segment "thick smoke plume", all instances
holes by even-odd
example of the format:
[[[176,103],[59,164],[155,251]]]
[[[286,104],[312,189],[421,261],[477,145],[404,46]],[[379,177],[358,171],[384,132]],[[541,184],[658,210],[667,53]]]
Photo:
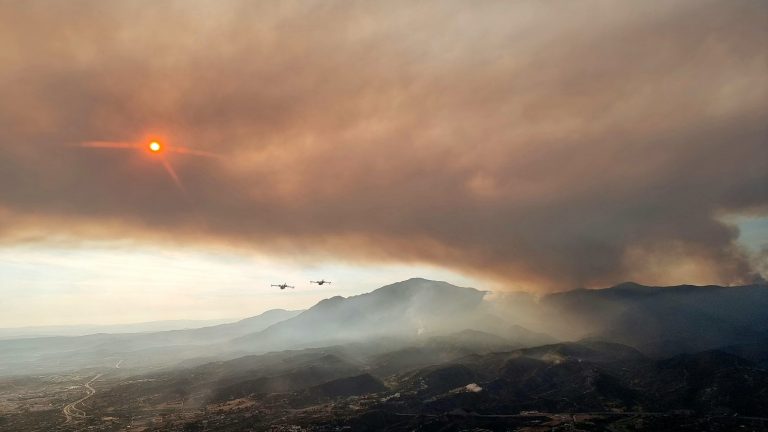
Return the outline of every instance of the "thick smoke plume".
[[[705,282],[731,283],[754,278],[754,260],[735,244],[739,231],[721,221],[730,214],[765,215],[768,196],[768,4],[764,2],[703,1],[558,3],[489,1],[470,5],[464,2],[116,1],[28,1],[0,3],[0,234],[6,242],[59,238],[137,238],[150,241],[208,242],[273,251],[355,259],[430,262],[542,289],[603,285],[632,278],[646,283]],[[134,141],[150,135],[222,156],[221,161],[174,156],[172,162],[189,196],[182,195],[159,165],[131,152],[77,148],[78,142]]]

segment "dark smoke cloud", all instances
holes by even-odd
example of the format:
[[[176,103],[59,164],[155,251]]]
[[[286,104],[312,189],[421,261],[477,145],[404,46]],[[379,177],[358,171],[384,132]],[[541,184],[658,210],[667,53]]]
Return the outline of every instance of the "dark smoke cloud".
[[[6,242],[94,237],[201,242],[328,257],[431,262],[543,289],[598,285],[630,279],[653,283],[692,281],[732,283],[752,278],[752,259],[734,243],[739,231],[720,220],[731,214],[765,214],[768,203],[768,5],[763,2],[594,2],[586,3],[496,2],[275,2],[11,1],[0,3],[0,233]],[[159,165],[131,152],[76,148],[77,143],[92,141],[135,141],[150,134],[223,156],[223,160],[177,157],[171,159],[189,194],[182,195]]]

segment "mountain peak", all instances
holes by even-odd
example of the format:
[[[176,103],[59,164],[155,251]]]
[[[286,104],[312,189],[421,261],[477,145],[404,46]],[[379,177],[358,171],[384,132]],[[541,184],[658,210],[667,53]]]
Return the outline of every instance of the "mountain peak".
[[[432,290],[437,289],[460,290],[469,290],[477,292],[485,292],[468,287],[462,287],[443,281],[437,281],[419,277],[416,277],[401,281],[386,285],[371,292],[371,294],[384,291],[401,290],[409,291],[414,290]]]
[[[641,289],[652,288],[652,287],[644,285],[631,281],[627,281],[614,286],[609,289],[631,290]]]
[[[448,333],[483,325],[498,319],[487,315],[483,301],[485,292],[470,288],[459,287],[442,281],[434,281],[422,278],[413,278],[385,286],[368,293],[347,297],[336,296],[320,301],[305,312],[252,336],[237,339],[242,346],[275,349],[286,346],[296,347],[317,344],[319,340],[357,340],[364,338],[384,336],[410,337],[425,332],[435,333],[440,332]]]

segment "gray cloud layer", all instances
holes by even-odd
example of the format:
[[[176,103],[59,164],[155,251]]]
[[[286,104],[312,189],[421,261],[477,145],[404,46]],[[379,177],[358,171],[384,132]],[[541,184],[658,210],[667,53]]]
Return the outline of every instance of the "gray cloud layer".
[[[660,283],[680,281],[735,282],[751,277],[750,258],[734,244],[738,231],[720,221],[724,215],[765,214],[768,203],[768,5],[764,2],[475,2],[255,2],[27,1],[0,3],[0,231],[7,243],[61,235],[123,237],[230,244],[289,253],[318,253],[348,259],[385,259],[432,262],[516,282],[520,286],[551,288],[603,284],[629,279]],[[151,134],[179,144],[221,154],[222,160],[168,155],[189,193],[181,195],[159,164],[136,152],[76,148],[85,141],[138,141]]]

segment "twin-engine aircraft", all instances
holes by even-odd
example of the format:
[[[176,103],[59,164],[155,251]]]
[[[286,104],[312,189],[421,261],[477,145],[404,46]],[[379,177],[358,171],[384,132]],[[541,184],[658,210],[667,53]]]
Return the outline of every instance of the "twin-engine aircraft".
[[[322,279],[318,281],[310,281],[311,284],[316,284],[321,286],[324,284],[331,284],[331,282],[330,281],[326,281]]]
[[[277,287],[281,289],[281,290],[285,290],[287,288],[295,288],[295,286],[291,286],[286,283],[281,283],[283,284],[274,284],[270,286],[273,287]],[[318,281],[310,281],[311,284],[316,284],[320,286],[324,285],[325,284],[331,284],[331,282],[323,279],[322,279]]]

